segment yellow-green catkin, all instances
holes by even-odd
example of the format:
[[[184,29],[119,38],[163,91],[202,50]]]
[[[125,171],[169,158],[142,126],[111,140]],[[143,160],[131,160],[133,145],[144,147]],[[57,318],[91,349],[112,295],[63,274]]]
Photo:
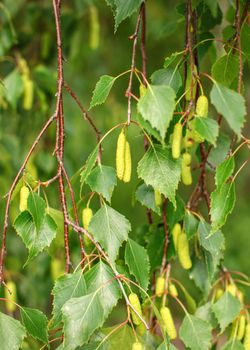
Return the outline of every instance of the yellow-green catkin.
[[[24,185],[24,186],[21,187],[20,194],[20,199],[19,208],[22,213],[24,211],[27,210],[28,204],[28,200],[29,194],[30,192],[28,187]]]
[[[237,290],[237,286],[236,288],[235,284],[231,283],[226,286],[226,291],[233,295],[234,296],[236,296]]]
[[[182,232],[179,237],[178,242],[178,246],[177,250],[178,256],[181,266],[185,269],[190,269],[192,266],[191,257],[190,259],[189,245],[187,237],[185,233],[183,232]]]
[[[53,280],[55,280],[64,274],[64,268],[63,264],[61,260],[57,258],[53,258],[53,260],[51,260],[51,276]]]
[[[128,142],[129,141],[126,141],[125,150],[125,159],[124,170],[123,181],[126,183],[130,182],[131,178],[132,166],[131,154],[130,150],[130,146]]]
[[[176,287],[175,284],[171,283],[169,285],[169,292],[172,296],[177,297],[178,297],[178,292]]]
[[[131,304],[140,316],[142,316],[142,311],[140,301],[137,295],[138,294],[132,293],[129,296],[129,300]],[[139,325],[141,322],[141,320],[137,314],[131,309],[132,318],[133,322],[135,325]]]
[[[156,287],[155,292],[156,296],[160,297],[164,294],[165,286],[165,278],[161,276],[159,276],[156,281]]]
[[[178,223],[176,223],[173,228],[172,232],[174,245],[176,252],[177,250],[178,244],[178,240],[182,230],[181,225]]]
[[[157,190],[155,190],[154,193],[154,197],[156,206],[159,207],[162,205],[162,198],[161,193]]]
[[[180,156],[181,150],[182,132],[182,127],[181,123],[177,123],[174,127],[173,137],[172,142],[172,156],[174,159],[178,159]]]
[[[117,143],[116,154],[116,168],[117,176],[120,180],[124,180],[123,179],[125,168],[125,156],[126,142],[126,138],[124,130],[122,130],[118,137]]]
[[[191,165],[191,157],[190,153],[187,153],[187,152],[183,154],[181,169],[181,171],[182,181],[184,185],[188,185],[187,186],[192,184],[192,180]]]
[[[199,117],[207,117],[208,113],[208,100],[206,96],[204,95],[200,95],[197,101],[196,108],[196,115]]]
[[[28,77],[24,76],[23,79],[24,88],[23,101],[23,108],[28,111],[29,110],[31,109],[33,104],[34,86],[33,81]]]
[[[160,313],[163,320],[164,326],[164,328],[168,335],[171,340],[175,339],[177,336],[177,332],[175,326],[170,309],[167,307],[165,306],[160,309]]]
[[[242,314],[241,316],[240,314],[239,323],[237,335],[237,338],[240,342],[243,338],[245,333],[246,322],[246,318],[244,314]]]
[[[219,300],[220,298],[224,293],[223,289],[222,288],[218,288],[217,290],[216,288],[215,297],[215,301]]]
[[[250,323],[248,323],[245,328],[245,331],[244,340],[243,344],[246,350],[250,350]]]
[[[139,88],[140,98],[144,96],[145,95],[147,91],[147,87],[143,84],[140,84]]]
[[[90,5],[89,8],[90,28],[89,41],[89,45],[92,50],[96,50],[99,46],[100,36],[100,28],[99,21],[98,10],[96,6],[94,5]]]
[[[93,213],[91,208],[87,207],[83,209],[82,214],[82,219],[83,227],[87,230],[88,230],[90,222],[93,216]]]
[[[143,345],[139,342],[134,342],[132,345],[132,350],[143,350]]]
[[[6,301],[6,310],[9,312],[13,313],[17,308],[17,306],[13,303],[16,302],[17,302],[17,293],[16,284],[12,281],[7,281],[6,283],[5,294],[5,298],[11,301]],[[9,292],[10,290],[11,294]]]

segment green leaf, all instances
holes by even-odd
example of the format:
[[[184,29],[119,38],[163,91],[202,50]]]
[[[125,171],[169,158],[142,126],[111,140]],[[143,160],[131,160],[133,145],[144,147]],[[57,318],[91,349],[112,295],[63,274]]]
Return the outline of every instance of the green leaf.
[[[215,315],[215,316],[219,323],[220,324],[221,332],[222,333],[229,324],[233,322],[240,312],[241,308],[241,304],[239,300],[236,298],[230,293],[226,291],[212,307],[212,310]]]
[[[147,120],[143,119],[143,117],[139,114],[137,114],[135,118],[143,129],[145,130],[147,134],[154,137],[155,139],[161,143],[163,143],[163,141],[160,135],[159,131],[158,131],[154,128],[151,125]]]
[[[134,342],[134,335],[132,329],[132,328],[127,325],[124,326],[117,330],[111,334],[112,330],[113,330],[118,327],[117,326],[116,324],[116,326],[108,328],[103,329],[102,332],[106,337],[109,333],[110,334],[108,342],[109,342],[108,347],[110,350],[113,349],[125,350],[132,349],[132,346]]]
[[[222,350],[246,350],[246,349],[242,343],[238,340],[236,339],[232,339],[225,343],[221,349]]]
[[[110,259],[114,261],[118,253],[119,249],[123,242],[123,241],[127,240],[129,231],[131,230],[131,226],[129,221],[122,215],[109,206],[104,204],[97,212],[92,218],[90,224],[89,229],[92,234],[97,241],[101,244],[108,254]]]
[[[113,167],[105,166],[100,164],[95,168],[92,171],[88,177],[86,181],[86,183],[90,186],[91,190],[103,195],[103,196],[106,200],[110,202],[113,191],[117,183],[116,176],[116,172],[114,168]]]
[[[210,348],[211,344],[212,335],[211,330],[212,332],[212,327],[205,321],[198,318],[198,317],[187,314],[184,319],[179,332],[180,337],[184,344],[192,350],[207,350]]]
[[[216,141],[219,134],[219,128],[218,123],[214,120],[210,118],[198,117],[197,116],[194,120],[194,124],[195,130],[200,136],[215,146],[216,145]]]
[[[116,77],[108,76],[109,75],[104,75],[102,76],[101,76],[95,87],[90,105],[90,109],[97,105],[103,104],[106,100],[114,83],[116,79]]]
[[[215,83],[212,88],[210,96],[212,104],[214,105],[218,113],[222,114],[226,120],[233,131],[240,137],[242,127],[244,123],[244,117],[246,113],[245,101],[242,95],[220,84]]]
[[[170,56],[165,58],[164,67],[164,68],[168,68],[170,64],[171,65],[173,63],[178,56],[182,56],[184,52],[185,51],[180,51],[182,52],[175,52],[170,55]]]
[[[147,185],[151,185],[154,189],[159,191],[175,205],[176,204],[175,193],[177,189],[181,174],[180,161],[175,161],[172,157],[170,152],[168,149],[164,149],[157,144],[154,148],[152,147],[149,149],[140,161],[137,168],[138,176],[144,180]]]
[[[200,242],[201,246],[205,249],[212,254],[213,257],[218,254],[219,254],[220,250],[224,249],[225,245],[225,239],[221,231],[218,231],[210,235],[211,231],[211,227],[205,220],[201,220],[199,226],[199,230],[198,228]]]
[[[213,16],[213,17],[217,17],[218,5],[216,1],[212,0],[205,0],[206,5],[207,5],[211,12]]]
[[[167,68],[163,68],[158,70],[153,73],[150,79],[151,79],[153,85],[169,85],[175,92],[176,93],[178,92],[182,84],[182,81],[181,76],[178,70],[178,69]]]
[[[23,92],[23,81],[17,69],[14,69],[3,81],[3,83],[5,87],[5,95],[7,99],[7,100],[13,108],[16,108],[18,100],[21,96]]]
[[[130,273],[135,276],[137,281],[142,288],[146,291],[148,286],[149,280],[149,269],[150,271],[149,258],[147,252],[144,247],[143,247],[133,240],[129,238],[126,244],[125,255],[125,261],[129,268]]]
[[[98,154],[98,149],[99,151],[98,144],[89,156],[84,167],[83,171],[81,173],[81,185],[83,185],[86,181],[86,180],[94,166],[95,165]]]
[[[28,198],[28,210],[21,213],[16,219],[14,223],[14,226],[18,234],[22,239],[25,245],[29,250],[29,255],[25,265],[27,265],[39,252],[43,251],[44,248],[49,247],[52,241],[56,235],[56,231],[57,227],[53,219],[49,215],[45,213],[45,201],[35,193],[31,192]]]
[[[216,171],[215,180],[217,188],[220,188],[228,179],[233,173],[235,165],[234,158],[235,157],[230,157],[217,166]]]
[[[116,31],[120,23],[128,17],[132,15],[139,7],[143,1],[144,0],[129,0],[123,1],[125,0],[114,0],[116,6],[115,17],[115,29]]]
[[[217,320],[216,320],[211,308],[212,306],[212,302],[210,301],[203,305],[198,308],[197,309],[195,315],[198,318],[208,322],[214,329],[217,325]]]
[[[144,184],[141,184],[137,189],[135,195],[136,199],[143,205],[152,210],[159,215],[160,215],[160,209],[155,203],[155,192],[152,186],[148,186]]]
[[[53,316],[52,323],[56,325],[61,319],[62,313],[61,315],[61,310],[63,306],[69,299],[82,296],[87,293],[87,288],[85,280],[83,276],[82,271],[77,272],[72,274],[68,274],[61,277],[56,280],[52,293],[54,297],[53,304]]]
[[[221,57],[213,64],[212,69],[212,77],[219,83],[224,85],[228,87],[233,83],[234,79],[238,76],[239,64],[239,60],[238,55],[231,51],[228,53]]]
[[[100,263],[94,267],[94,271],[90,270],[87,274],[86,279],[88,287],[88,294],[84,296],[68,300],[62,309],[63,313],[64,327],[64,350],[72,350],[87,343],[90,337],[96,329],[102,326],[112,309],[116,304],[120,296],[120,293],[117,282],[114,277],[110,269],[104,263]]]
[[[151,125],[159,131],[162,139],[162,141],[165,137],[166,131],[173,116],[175,105],[175,93],[173,89],[169,86],[152,85],[148,87],[148,88],[145,94],[140,99],[137,105],[139,112],[145,120],[149,121]]]
[[[41,341],[44,343],[48,343],[48,339],[47,324],[48,323],[47,318],[42,312],[36,309],[28,308],[23,306],[20,310],[21,314],[22,322],[25,327],[27,331],[32,337]]]
[[[204,260],[199,258],[194,257],[192,261],[192,268],[189,274],[190,279],[192,279],[198,288],[203,292],[204,296],[206,296],[209,292],[211,288],[211,282],[208,273],[208,269],[206,264]],[[196,316],[200,317],[197,315],[196,315]]]
[[[230,146],[231,141],[229,137],[225,134],[220,133],[219,137],[218,138],[216,147],[213,147],[209,155],[208,160],[212,165],[216,167],[218,165],[223,161],[224,161],[228,153]]]
[[[184,229],[188,239],[190,239],[196,234],[198,230],[199,222],[196,218],[191,212],[187,210],[185,213],[184,220]]]
[[[249,46],[250,34],[250,28],[249,24],[245,21],[242,26],[241,33],[241,48],[243,52],[244,52],[248,59],[249,61],[250,57],[250,50]]]
[[[21,324],[20,322],[0,312],[0,336],[1,350],[17,350],[21,348],[22,341],[26,334],[25,329]]]
[[[227,217],[232,211],[234,207],[235,203],[236,196],[235,191],[235,185],[234,181],[229,183],[225,183],[220,187],[215,190],[211,195],[211,207],[210,212],[212,224],[212,231],[214,232],[224,225],[226,221]]]

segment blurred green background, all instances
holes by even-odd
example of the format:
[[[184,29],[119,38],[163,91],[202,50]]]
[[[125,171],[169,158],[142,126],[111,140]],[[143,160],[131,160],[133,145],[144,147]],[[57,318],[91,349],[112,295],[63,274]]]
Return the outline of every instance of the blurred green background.
[[[4,196],[8,191],[12,181],[28,150],[44,122],[54,112],[56,85],[56,38],[51,0],[5,0],[0,6],[0,78],[4,85],[0,86],[0,219],[2,228],[5,204]],[[136,15],[122,23],[114,34],[114,22],[111,10],[104,1],[72,0],[62,2],[62,30],[65,80],[78,95],[84,106],[88,109],[93,89],[100,76],[106,74],[115,76],[130,68],[131,61],[132,43],[128,38],[134,31]],[[17,283],[20,302],[28,306],[46,309],[53,281],[50,271],[51,254],[63,261],[63,248],[60,236],[49,250],[38,257],[23,270],[22,267],[27,257],[27,250],[10,225],[8,232],[7,246],[8,250],[7,265],[7,272]],[[184,50],[185,19],[176,8],[182,1],[149,0],[147,6],[147,36],[148,78],[156,70],[162,67],[165,58],[173,52]],[[237,201],[235,209],[223,230],[226,237],[226,253],[225,264],[229,269],[238,270],[248,274],[249,270],[249,238],[250,216],[249,166],[241,172],[237,182]],[[95,136],[71,97],[64,91],[64,108],[66,136],[65,143],[65,165],[71,177],[83,165],[96,143]],[[132,147],[133,169],[133,178],[129,185],[118,183],[112,199],[112,205],[131,220],[134,233],[145,221],[145,208],[133,200],[133,194],[138,182],[136,174],[136,165],[143,154],[143,137],[135,127],[131,127],[128,136]],[[90,111],[90,115],[103,134],[116,124],[126,121],[127,113],[127,101],[125,94],[128,83],[128,74],[124,76],[116,82],[106,103]],[[55,140],[55,129],[53,125],[42,140],[28,165],[27,172],[43,181],[53,176],[56,171],[56,161],[53,155]],[[28,111],[24,110],[22,101],[23,83],[17,68],[19,57],[24,58],[27,62],[35,89],[33,108]],[[115,158],[115,145],[118,133],[117,129],[103,144],[103,163],[114,166]],[[223,38],[223,30],[232,20],[233,16],[228,1],[221,1],[220,5],[226,15],[221,26],[216,26],[212,31],[217,38]],[[99,44],[94,47],[91,43],[92,25],[90,14],[93,4],[97,10],[99,33]],[[223,51],[222,45],[212,44],[200,69],[205,72],[209,72],[214,61],[214,50]],[[52,184],[45,192],[51,206],[59,210],[57,184]],[[249,111],[250,101],[249,67],[244,70],[245,93]],[[9,219],[13,222],[18,213],[18,198],[14,197]],[[72,233],[72,247],[75,265],[78,258],[78,246],[74,233]],[[249,149],[239,151],[237,163],[238,167],[248,156]],[[79,177],[74,184],[79,201]],[[134,80],[134,94],[138,95],[138,83]],[[84,196],[79,203],[79,210],[86,202]],[[247,123],[244,134],[249,136],[249,123]],[[213,181],[209,178],[209,187],[213,189]],[[140,54],[136,66],[141,67]],[[86,185],[83,194],[90,192]],[[191,194],[191,189],[187,189],[185,195]],[[188,282],[193,289],[193,282]],[[8,86],[7,93],[4,86]],[[133,115],[137,112],[134,108]]]

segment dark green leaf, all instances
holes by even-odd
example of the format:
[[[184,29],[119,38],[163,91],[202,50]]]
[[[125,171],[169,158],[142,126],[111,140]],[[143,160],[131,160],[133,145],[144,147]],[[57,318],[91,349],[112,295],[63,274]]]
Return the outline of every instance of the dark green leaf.
[[[91,190],[103,195],[104,198],[110,202],[113,191],[117,183],[116,176],[116,172],[114,168],[113,167],[105,166],[100,164],[96,168],[95,167],[87,178],[86,183],[90,186]]]
[[[216,61],[212,67],[212,76],[217,82],[226,86],[229,87],[237,76],[238,76],[239,64],[239,60],[238,55],[231,51],[228,53],[221,57]]]
[[[135,195],[136,199],[143,205],[152,210],[159,215],[160,215],[160,209],[157,205],[156,207],[155,198],[155,192],[153,188],[144,184],[141,184],[137,189]]]
[[[22,341],[26,334],[25,329],[21,324],[20,322],[5,314],[0,312],[0,338],[1,350],[17,350],[21,348]]]
[[[41,341],[45,343],[48,343],[48,339],[47,324],[48,322],[46,316],[40,311],[36,309],[26,308],[28,307],[22,307],[20,310],[21,314],[22,322],[25,327],[27,331],[32,337]]]
[[[151,79],[153,85],[168,85],[177,93],[180,88],[182,84],[182,81],[181,76],[178,70],[178,69],[167,68],[163,68],[156,71],[152,74]]]
[[[93,217],[90,223],[89,229],[92,234],[97,241],[101,244],[108,254],[111,260],[114,261],[118,253],[119,249],[123,242],[123,241],[127,240],[129,231],[131,230],[131,226],[128,220],[122,215],[109,206],[104,204],[97,212]]]
[[[137,168],[138,176],[144,180],[147,185],[151,185],[154,189],[159,191],[175,205],[176,202],[175,197],[175,193],[177,189],[180,179],[181,171],[180,166],[180,162],[173,159],[169,150],[156,145],[155,148],[151,147],[140,161]]]
[[[235,165],[234,158],[235,157],[230,157],[216,167],[216,174],[215,179],[217,188],[220,188],[228,179],[233,173]]]
[[[244,123],[246,112],[245,101],[242,95],[220,84],[216,83],[213,86],[211,93],[211,101],[215,107],[218,113],[222,114],[234,132],[240,137],[242,127]]]
[[[147,252],[144,247],[143,247],[133,240],[129,238],[126,244],[125,255],[125,261],[129,268],[130,273],[135,276],[137,281],[141,287],[145,290],[147,290],[148,285],[149,281],[149,269],[150,271],[149,259],[147,253]]]
[[[109,76],[107,75],[103,75],[99,80],[97,83],[93,93],[92,99],[90,105],[90,109],[97,105],[99,105],[105,102],[115,81],[116,79],[116,77]]]
[[[175,93],[173,89],[169,86],[159,85],[150,85],[145,94],[140,99],[137,106],[139,112],[145,120],[149,121],[151,125],[159,131],[162,139],[165,137],[166,131],[173,116],[175,105]]]
[[[117,29],[120,23],[125,19],[133,14],[139,7],[143,0],[125,0],[127,1],[121,0],[114,0],[116,6],[115,17],[115,29]]]
[[[212,310],[214,313],[220,325],[221,330],[221,334],[229,324],[233,322],[240,312],[241,308],[241,304],[239,300],[232,295],[231,293],[227,292],[226,291],[212,307]]]
[[[191,212],[187,211],[185,212],[184,221],[184,229],[189,240],[190,239],[197,233],[198,229],[199,222],[196,218]]]

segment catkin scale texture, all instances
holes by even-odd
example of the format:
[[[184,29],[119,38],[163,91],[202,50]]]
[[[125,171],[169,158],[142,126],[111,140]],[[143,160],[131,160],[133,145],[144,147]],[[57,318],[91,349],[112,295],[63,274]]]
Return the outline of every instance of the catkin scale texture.
[[[92,209],[88,207],[86,208],[84,208],[82,212],[82,217],[83,227],[87,230],[88,230],[89,224],[92,218],[93,214]]]
[[[138,313],[138,314],[142,316],[142,311],[140,302],[138,297],[135,293],[131,293],[129,296],[129,300],[131,304]],[[141,320],[136,313],[132,310],[131,311],[133,323],[136,325],[139,325],[141,322]]]
[[[157,278],[156,283],[156,290],[155,292],[158,297],[162,296],[164,294],[165,286],[165,278],[161,276]]]
[[[171,340],[176,338],[177,336],[177,334],[175,326],[170,309],[167,307],[163,307],[160,309],[160,313],[162,317],[164,324],[165,331],[166,331]]]
[[[187,186],[192,184],[192,180],[191,165],[191,155],[188,153],[184,153],[183,156],[182,160],[181,171],[182,181],[184,185],[188,185]]]
[[[178,292],[176,286],[172,283],[170,283],[169,286],[169,292],[172,296],[177,297],[178,297]]]
[[[196,108],[196,115],[199,117],[207,117],[208,113],[208,100],[206,96],[204,95],[200,95],[197,101]]]
[[[185,233],[181,233],[178,240],[178,246],[177,250],[179,259],[181,266],[185,269],[189,269],[192,267],[192,263],[190,258],[189,245],[186,234]]]
[[[126,141],[125,148],[125,158],[124,171],[123,180],[125,183],[129,182],[131,178],[132,164],[130,148],[128,141]]]
[[[172,144],[172,156],[174,159],[178,159],[180,156],[181,150],[182,132],[182,125],[179,123],[177,123],[174,128]]]
[[[30,192],[28,187],[26,186],[22,186],[21,190],[20,191],[20,199],[19,208],[22,213],[24,211],[27,210],[28,201],[29,193]]]
[[[174,245],[176,251],[177,251],[178,243],[178,239],[181,233],[182,229],[180,224],[178,223],[176,223],[173,228],[172,232]]]
[[[125,168],[125,157],[126,141],[126,137],[124,131],[125,130],[122,130],[118,137],[117,143],[116,154],[116,166],[117,176],[120,180],[124,180],[123,179]]]

